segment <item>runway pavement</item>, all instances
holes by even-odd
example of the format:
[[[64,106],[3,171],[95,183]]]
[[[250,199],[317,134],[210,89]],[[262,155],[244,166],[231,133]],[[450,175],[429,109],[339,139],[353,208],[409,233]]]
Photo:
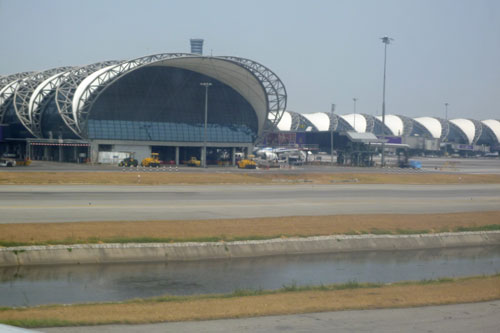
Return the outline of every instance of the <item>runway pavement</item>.
[[[500,184],[470,185],[386,185],[340,184],[338,185],[229,185],[179,186],[109,186],[87,185],[5,185],[0,187],[0,223],[96,221],[182,219],[198,219],[311,215],[389,213],[435,213],[498,210],[500,206]]]
[[[74,333],[97,332],[115,333],[148,332],[152,333],[161,332],[261,332],[355,332],[439,332],[443,333],[498,332],[500,321],[500,301],[490,301],[492,302],[410,308],[404,309],[389,309],[350,311],[345,311],[251,318],[223,320],[165,323],[141,325],[109,325],[103,326],[52,328],[40,329],[44,332],[63,332]]]

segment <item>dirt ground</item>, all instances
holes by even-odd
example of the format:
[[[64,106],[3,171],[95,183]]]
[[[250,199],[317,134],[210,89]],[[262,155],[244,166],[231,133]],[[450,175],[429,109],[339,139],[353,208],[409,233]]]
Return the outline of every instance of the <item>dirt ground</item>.
[[[421,283],[388,285],[376,288],[336,290],[332,291],[299,291],[265,295],[207,299],[194,297],[180,300],[160,301],[136,301],[114,304],[75,305],[69,306],[46,306],[16,309],[0,309],[0,322],[34,326],[77,325],[86,325],[116,323],[125,323],[129,324],[174,321],[200,320],[274,315],[355,309],[390,308],[486,301],[500,298],[500,275],[490,277],[483,277],[460,279],[448,282],[423,284]]]
[[[29,244],[64,244],[93,242],[136,241],[149,238],[153,240],[174,241],[183,241],[204,240],[212,238],[226,240],[263,238],[308,236],[344,234],[381,233],[414,233],[423,232],[427,233],[453,231],[461,227],[478,227],[500,224],[500,210],[489,212],[477,212],[438,214],[380,214],[358,215],[304,216],[265,218],[198,220],[136,221],[130,222],[87,222],[65,223],[0,224],[0,242],[4,244],[7,242]]]
[[[93,184],[128,185],[132,184],[143,185],[197,184],[286,184],[290,183],[325,184],[353,183],[368,184],[469,184],[500,183],[500,175],[449,174],[439,174],[423,173],[419,174],[371,173],[362,174],[342,173],[337,174],[327,173],[296,173],[292,174],[260,173],[204,173],[148,172],[129,172],[0,172],[0,185],[13,184]]]

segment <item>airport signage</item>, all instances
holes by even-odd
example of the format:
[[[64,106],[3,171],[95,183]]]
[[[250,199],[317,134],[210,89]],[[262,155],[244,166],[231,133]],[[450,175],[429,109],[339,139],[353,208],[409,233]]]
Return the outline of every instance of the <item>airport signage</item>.
[[[377,136],[378,140],[379,139],[387,140],[386,143],[393,144],[402,144],[402,137],[392,136]]]
[[[457,145],[456,149],[461,150],[470,150],[470,151],[474,150],[474,146],[472,145],[458,144],[460,145]]]

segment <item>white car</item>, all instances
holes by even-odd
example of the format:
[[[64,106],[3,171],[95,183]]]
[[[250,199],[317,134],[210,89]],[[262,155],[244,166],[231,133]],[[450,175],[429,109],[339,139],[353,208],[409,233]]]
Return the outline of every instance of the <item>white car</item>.
[[[2,157],[1,159],[0,157],[0,167],[12,167],[16,166],[16,160],[14,159]]]

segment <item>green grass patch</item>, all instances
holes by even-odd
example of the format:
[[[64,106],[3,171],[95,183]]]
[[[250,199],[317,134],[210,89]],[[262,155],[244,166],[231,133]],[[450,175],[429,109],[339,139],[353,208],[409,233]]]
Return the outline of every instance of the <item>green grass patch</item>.
[[[395,233],[401,235],[407,235],[422,234],[426,234],[431,233],[430,230],[421,230],[403,229],[397,229]]]
[[[37,245],[45,246],[50,245],[65,245],[88,244],[98,244],[102,243],[106,244],[115,243],[119,244],[136,243],[181,243],[192,242],[196,243],[203,242],[222,242],[241,241],[266,240],[280,238],[301,238],[319,236],[326,236],[324,235],[295,235],[280,234],[276,235],[252,236],[253,235],[232,237],[223,235],[210,237],[188,238],[171,238],[149,237],[113,237],[109,238],[93,237],[85,239],[71,238],[60,240],[37,241],[25,242],[14,242],[6,240],[0,240],[0,247],[36,246]],[[339,234],[330,234],[333,235],[365,235],[369,234],[380,235],[409,235],[437,233],[431,230],[419,229],[400,229],[392,230],[373,228],[369,230],[350,231]],[[500,231],[500,224],[491,224],[491,225],[464,227],[457,227],[453,229],[447,228],[442,228],[436,232],[459,232],[482,231]],[[15,250],[16,255],[24,250]]]
[[[471,277],[467,277],[455,278],[445,277],[434,279],[424,279],[417,281],[404,281],[393,283],[393,285],[427,285],[436,284],[447,283],[474,278],[478,279],[478,276],[475,276]],[[494,277],[497,275],[491,275],[489,276],[481,276],[484,277]]]
[[[453,230],[453,231],[458,232],[479,231],[495,231],[500,230],[500,224],[492,224],[490,225],[481,226],[463,227],[458,227]]]
[[[388,230],[380,229],[376,228],[372,228],[368,233],[368,234],[381,235],[393,234],[393,232]]]
[[[85,323],[80,323],[72,321],[68,321],[55,319],[24,319],[22,320],[0,320],[0,323],[12,326],[27,328],[51,327],[77,326],[83,325]]]

